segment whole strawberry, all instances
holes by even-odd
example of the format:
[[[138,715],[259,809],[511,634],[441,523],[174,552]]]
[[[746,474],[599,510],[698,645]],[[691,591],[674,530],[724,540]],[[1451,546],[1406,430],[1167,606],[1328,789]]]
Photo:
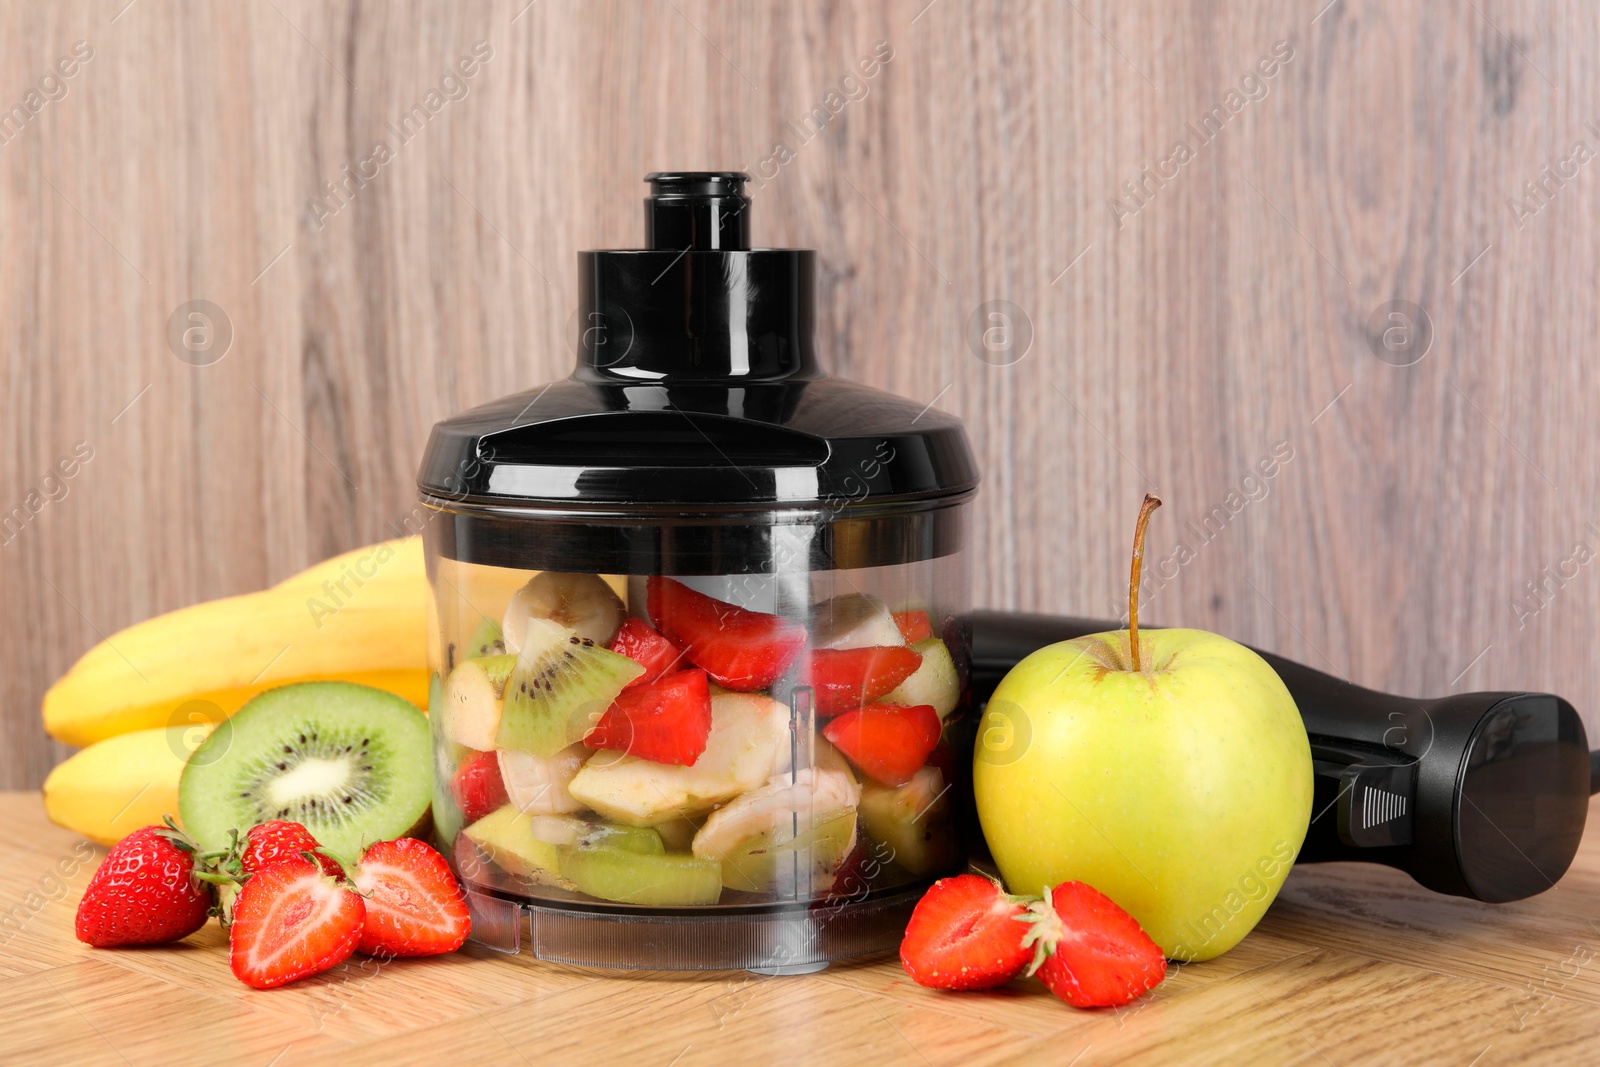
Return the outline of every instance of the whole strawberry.
[[[193,846],[173,831],[161,826],[151,826],[135,831],[113,847],[92,878],[77,909],[75,927],[77,939],[96,947],[170,943],[187,936],[204,926],[214,901],[213,886],[195,876]]]
[[[301,857],[302,853],[312,852],[324,873],[336,878],[341,877],[343,872],[339,864],[330,858],[317,852],[321,846],[306,827],[299,823],[285,820],[273,820],[253,826],[248,832],[239,858],[243,874],[248,876],[284,859]]]

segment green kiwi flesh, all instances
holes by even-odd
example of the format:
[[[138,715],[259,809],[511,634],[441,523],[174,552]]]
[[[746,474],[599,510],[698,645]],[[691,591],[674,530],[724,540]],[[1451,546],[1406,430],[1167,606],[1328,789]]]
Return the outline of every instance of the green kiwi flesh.
[[[426,821],[432,793],[433,765],[428,720],[413,704],[382,690],[344,682],[307,682],[284,686],[257,695],[221,725],[191,754],[179,781],[179,810],[185,830],[205,851],[228,847],[230,829],[242,836],[253,826],[274,818],[301,822],[326,849],[352,862],[369,843],[405,835]]]
[[[550,757],[580,740],[608,708],[627,683],[645,673],[643,667],[631,659],[603,648],[548,619],[529,618],[523,644],[506,688],[496,739],[498,746]]]
[[[477,658],[504,655],[506,651],[500,622],[486,617],[481,619],[463,647],[462,654],[457,658]]]

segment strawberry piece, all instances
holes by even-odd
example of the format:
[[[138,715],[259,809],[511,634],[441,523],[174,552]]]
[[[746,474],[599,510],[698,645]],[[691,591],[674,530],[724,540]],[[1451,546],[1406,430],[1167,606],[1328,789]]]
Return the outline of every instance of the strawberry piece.
[[[91,879],[76,911],[75,932],[79,940],[96,947],[169,943],[180,939],[204,927],[215,896],[211,885],[194,877],[193,845],[162,826],[148,826],[131,833],[112,848]]]
[[[903,646],[867,647],[833,650],[828,649],[816,650],[809,655],[799,684],[810,684],[813,689],[816,715],[827,717],[866,705],[885,697],[920,667],[921,653]]]
[[[926,612],[918,610],[891,613],[892,617],[907,644],[934,636],[930,618]]]
[[[287,858],[299,858],[303,852],[314,852],[321,847],[314,837],[304,825],[292,821],[275,819],[252,827],[247,833],[245,843],[240,855],[240,864],[245,875],[250,875]],[[317,852],[316,860],[324,873],[336,878],[343,877],[343,872],[338,862]]]
[[[470,920],[464,894],[443,856],[429,845],[412,837],[374,843],[366,850],[354,872],[354,884],[365,898],[365,919],[357,948],[362,953],[382,957],[438,955],[458,950],[470,932]]]
[[[282,859],[258,871],[245,882],[234,903],[230,939],[230,967],[238,979],[255,988],[267,989],[326,971],[349,958],[361,938],[366,908],[360,894],[339,885],[315,864],[297,856]]]
[[[671,578],[652,576],[647,581],[647,603],[649,615],[662,634],[683,650],[688,661],[706,671],[719,686],[743,692],[768,688],[787,671],[806,643],[805,628],[779,616],[752,611],[711,598]]]
[[[473,823],[508,803],[509,797],[501,775],[497,753],[492,752],[472,752],[461,764],[453,780],[452,789],[466,823]]]
[[[1079,1008],[1120,1006],[1138,998],[1165,978],[1166,962],[1161,948],[1146,934],[1135,919],[1105,895],[1085,883],[1073,881],[1060,884],[1043,899],[1029,906],[1030,927],[1024,940],[1035,952],[1028,974],[1036,974],[1057,997]]]
[[[826,724],[822,733],[861,771],[882,784],[893,786],[905,784],[926,761],[938,742],[941,734],[941,722],[935,709],[929,705],[906,706],[887,704],[871,704],[838,716]]]
[[[938,880],[928,890],[912,912],[900,950],[901,966],[914,981],[925,987],[954,990],[988,989],[1004,984],[1022,972],[1033,954],[1023,941],[1029,931],[1023,899],[1008,895],[994,880],[969,873]]]
[[[683,652],[642,618],[630,617],[623,622],[610,646],[610,650],[626,656],[645,668],[645,673],[626,684],[628,688],[652,683],[683,666]]]
[[[705,750],[712,723],[709,683],[705,670],[691,669],[674,673],[653,684],[623,691],[583,740],[589,748],[617,750],[659,763],[692,766]]]

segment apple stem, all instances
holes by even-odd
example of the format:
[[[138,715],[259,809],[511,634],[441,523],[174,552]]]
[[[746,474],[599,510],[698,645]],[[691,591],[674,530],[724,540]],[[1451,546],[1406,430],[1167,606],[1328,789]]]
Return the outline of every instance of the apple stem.
[[[1141,672],[1141,667],[1137,617],[1139,592],[1146,531],[1151,513],[1161,505],[1161,499],[1147,492],[1136,521],[1129,586],[1129,639],[1133,672]]]

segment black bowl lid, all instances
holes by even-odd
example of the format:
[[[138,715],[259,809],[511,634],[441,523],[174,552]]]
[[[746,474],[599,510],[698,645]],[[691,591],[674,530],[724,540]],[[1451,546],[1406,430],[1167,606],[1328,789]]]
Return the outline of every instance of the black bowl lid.
[[[653,194],[645,200],[648,250],[579,252],[578,365],[571,378],[481,406],[435,425],[419,473],[419,490],[434,502],[502,507],[535,504],[581,507],[683,505],[705,508],[772,505],[835,508],[942,500],[972,492],[978,483],[978,470],[959,419],[914,402],[823,374],[815,357],[813,251],[748,249],[749,201],[742,195],[743,173],[650,174]]]

